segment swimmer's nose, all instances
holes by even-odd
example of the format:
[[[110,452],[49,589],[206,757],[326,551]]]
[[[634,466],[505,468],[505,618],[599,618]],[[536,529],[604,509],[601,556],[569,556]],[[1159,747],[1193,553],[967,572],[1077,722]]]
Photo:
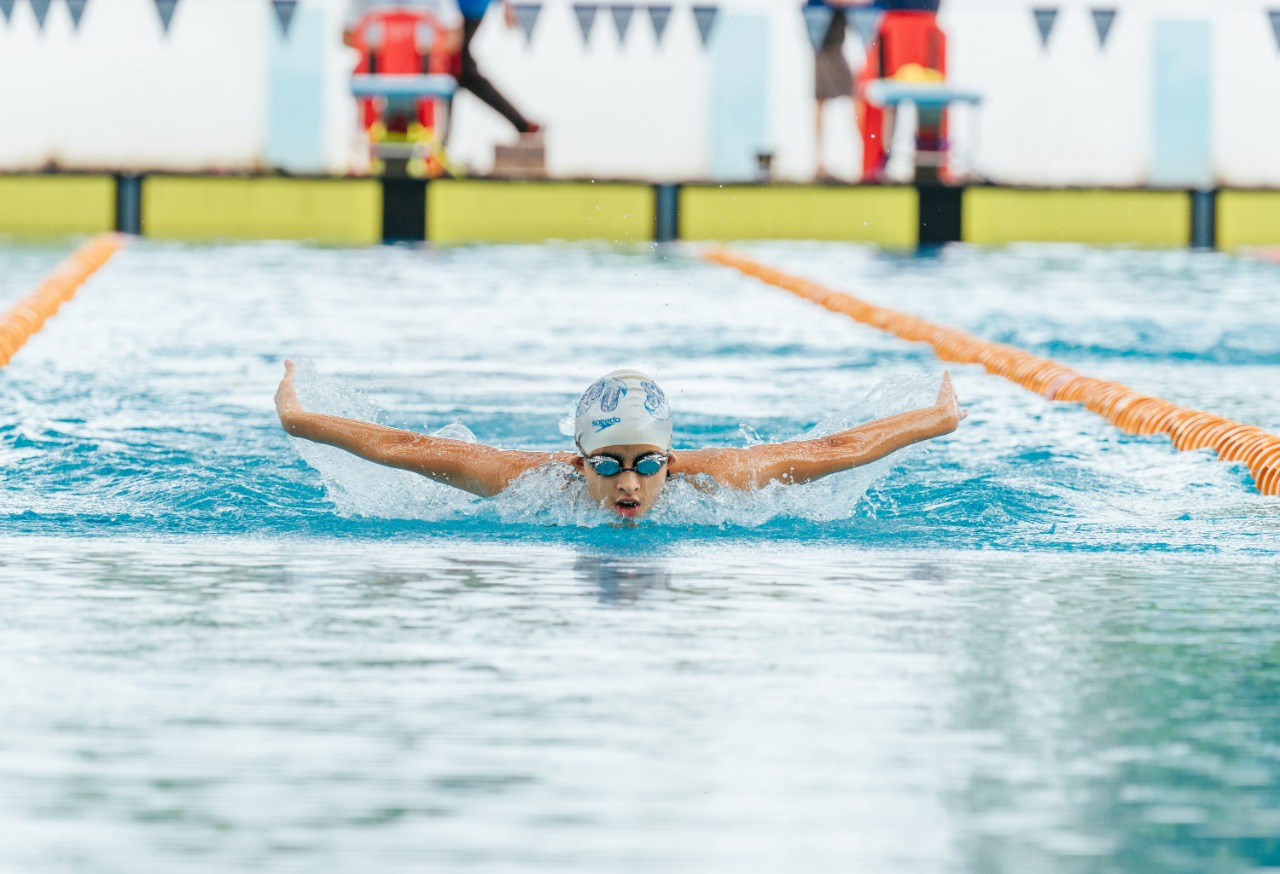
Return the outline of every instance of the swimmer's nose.
[[[628,493],[637,491],[640,487],[640,476],[634,471],[625,471],[617,475],[617,486],[619,490]]]

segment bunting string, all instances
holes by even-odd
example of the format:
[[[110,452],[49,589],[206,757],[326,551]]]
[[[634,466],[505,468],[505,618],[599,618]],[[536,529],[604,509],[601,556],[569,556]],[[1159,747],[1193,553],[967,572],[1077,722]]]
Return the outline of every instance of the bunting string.
[[[624,45],[637,10],[647,13],[657,46],[661,48],[673,14],[691,14],[703,49],[708,49],[722,7],[713,3],[681,2],[678,8],[674,3],[595,2],[591,0],[579,0],[571,5],[584,44],[588,46],[598,13],[604,8],[612,19],[620,46]],[[866,49],[873,44],[885,12],[868,3],[844,8],[846,19]],[[826,3],[802,4],[795,0],[803,16],[807,35],[812,48],[817,51],[830,24],[834,7]],[[527,46],[531,45],[545,0],[519,0],[511,5]],[[1061,7],[1040,5],[1029,7],[1042,50],[1048,52]],[[1117,6],[1093,6],[1088,9],[1100,49],[1105,51],[1119,13]],[[283,36],[288,38],[302,0],[262,0],[270,4]],[[168,36],[180,0],[152,0],[164,35]],[[27,0],[39,32],[44,33],[50,11],[58,0]],[[61,0],[65,3],[74,31],[78,31],[91,0]],[[0,26],[12,24],[14,12],[22,0],[0,0]],[[1264,9],[1278,49],[1280,45],[1280,7]]]

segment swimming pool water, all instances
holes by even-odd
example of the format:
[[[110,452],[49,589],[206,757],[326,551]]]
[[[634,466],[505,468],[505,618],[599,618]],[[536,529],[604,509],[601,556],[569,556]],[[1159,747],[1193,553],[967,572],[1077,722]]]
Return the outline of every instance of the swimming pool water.
[[[285,356],[313,361],[303,397],[421,431],[463,426],[481,440],[515,448],[567,448],[559,424],[576,395],[597,373],[628,363],[655,371],[676,407],[676,447],[782,439],[928,401],[942,366],[931,353],[676,250],[595,246],[326,249],[286,244],[191,246],[139,241],[115,257],[1,373],[0,700],[0,835],[0,870],[113,871],[258,869],[556,871],[1245,871],[1280,866],[1276,578],[1280,504],[1251,490],[1246,469],[1118,431],[1078,406],[1051,403],[971,367],[951,371],[969,417],[954,435],[812,486],[711,503],[677,490],[657,519],[632,531],[602,526],[588,508],[558,509],[544,483],[487,503],[292,442],[279,430],[270,401]],[[895,255],[857,246],[774,243],[743,247],[765,262],[1183,404],[1280,431],[1280,267],[1228,255],[1032,246]],[[0,304],[25,294],[71,247],[0,245]]]
[[[326,470],[327,482],[302,461],[275,421],[270,400],[284,356],[315,361],[314,397],[332,405],[364,390],[389,423],[430,432],[459,422],[483,441],[520,448],[565,448],[559,424],[577,393],[599,372],[629,362],[654,370],[676,404],[676,447],[790,438],[834,414],[847,423],[927,400],[942,367],[925,345],[905,343],[682,253],[588,247],[335,250],[276,244],[207,248],[140,243],[118,256],[9,367],[0,388],[13,416],[4,435],[5,460],[23,473],[6,481],[4,514],[12,531],[67,534],[219,534],[263,531],[509,537],[565,537],[529,506],[530,522],[511,535],[520,510],[453,500],[441,487],[390,479],[361,462]],[[970,416],[957,434],[884,464],[870,476],[856,471],[812,487],[808,506],[756,507],[689,520],[694,531],[653,533],[683,540],[724,524],[739,537],[835,538],[866,547],[904,546],[1141,550],[1274,549],[1275,503],[1251,490],[1244,466],[1213,462],[1211,451],[1174,453],[1165,437],[1128,437],[1079,407],[1052,403],[969,366],[953,374]],[[947,249],[931,259],[888,256],[861,247],[755,246],[758,257],[870,298],[1058,359],[1088,373],[1266,428],[1280,431],[1280,381],[1270,378],[1280,357],[1280,305],[1271,293],[1276,267],[1220,255],[1033,247],[999,250]],[[849,524],[822,523],[843,513]]]

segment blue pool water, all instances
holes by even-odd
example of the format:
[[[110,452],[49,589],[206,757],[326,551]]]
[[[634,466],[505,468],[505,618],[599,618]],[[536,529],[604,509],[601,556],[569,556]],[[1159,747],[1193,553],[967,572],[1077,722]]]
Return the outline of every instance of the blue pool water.
[[[544,478],[487,502],[288,439],[270,405],[284,356],[309,360],[300,390],[311,407],[518,448],[568,448],[560,424],[577,393],[600,372],[628,363],[653,371],[674,401],[677,448],[781,439],[851,424],[931,400],[942,368],[926,346],[902,342],[678,250],[584,246],[328,249],[282,244],[199,246],[137,242],[112,260],[0,374],[0,627],[0,835],[0,871],[290,870],[671,871],[1248,871],[1280,866],[1280,617],[1275,610],[1280,504],[1253,491],[1245,468],[1119,431],[1079,407],[1050,402],[971,367],[952,369],[968,418],[954,435],[808,487],[711,498],[676,487],[650,522],[617,530]],[[1280,432],[1280,267],[1233,256],[1052,246],[946,249],[913,257],[840,244],[745,246],[757,258],[869,299],[1015,345],[1179,403]],[[26,294],[71,246],[0,244],[0,305]]]

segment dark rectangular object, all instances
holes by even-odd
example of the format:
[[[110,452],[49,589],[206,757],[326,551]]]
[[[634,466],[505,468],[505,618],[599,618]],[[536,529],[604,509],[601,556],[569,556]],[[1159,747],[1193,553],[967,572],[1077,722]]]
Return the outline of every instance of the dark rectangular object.
[[[1216,192],[1212,190],[1192,190],[1191,195],[1191,247],[1195,249],[1215,249],[1217,244],[1216,235]]]
[[[141,191],[143,180],[140,175],[122,174],[116,176],[116,231],[133,235],[141,235]]]
[[[403,177],[383,177],[382,182],[383,197],[382,218],[382,242],[421,242],[426,240],[426,199],[427,181],[423,179]]]
[[[654,238],[656,242],[670,242],[679,239],[679,217],[678,213],[679,193],[679,185],[675,184],[664,183],[654,185],[655,199],[655,223]]]
[[[926,185],[917,187],[919,198],[919,223],[918,244],[923,245],[933,245],[962,241],[962,214],[963,188],[938,185]]]

